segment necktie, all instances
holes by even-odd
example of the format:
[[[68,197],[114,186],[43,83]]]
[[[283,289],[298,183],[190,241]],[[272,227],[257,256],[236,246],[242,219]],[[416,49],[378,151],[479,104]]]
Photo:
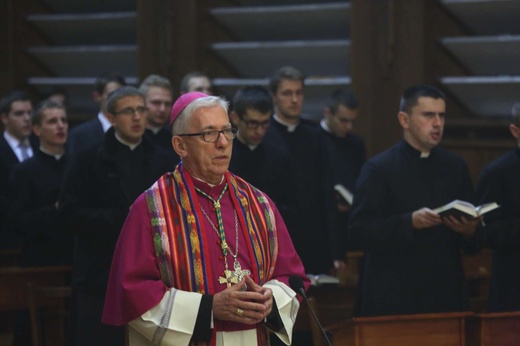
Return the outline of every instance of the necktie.
[[[19,147],[20,147],[22,157],[22,161],[24,161],[29,158],[28,147],[25,143],[20,143]]]

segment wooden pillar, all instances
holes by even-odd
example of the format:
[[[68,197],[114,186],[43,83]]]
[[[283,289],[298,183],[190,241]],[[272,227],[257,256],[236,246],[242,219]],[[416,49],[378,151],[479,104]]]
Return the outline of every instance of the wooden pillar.
[[[210,77],[230,74],[208,46],[212,42],[225,41],[230,39],[223,32],[221,27],[209,16],[209,8],[219,6],[230,6],[229,2],[225,0],[193,0],[187,1],[165,0],[137,0],[138,24],[139,68],[138,74],[141,79],[152,73],[156,73],[166,76],[171,80],[174,90],[174,95],[178,95],[178,89],[181,79],[185,74],[196,70],[208,73]]]
[[[15,21],[14,14],[14,0],[6,0],[0,2],[0,32],[2,33],[0,36],[0,79],[3,83],[0,83],[0,95],[3,95],[13,89],[15,85],[15,71],[14,67],[15,63],[15,38],[14,25]]]
[[[426,68],[429,57],[427,53],[433,38],[429,36],[429,8],[434,5],[433,0],[389,0],[385,1],[375,0],[352,0],[351,16],[351,37],[352,43],[351,58],[353,89],[359,97],[361,105],[357,131],[366,138],[367,148],[370,156],[379,153],[392,145],[402,138],[402,132],[397,120],[397,116],[400,96],[404,89],[416,83],[432,83],[431,73]]]
[[[172,1],[158,0],[137,0],[137,34],[138,56],[138,76],[141,80],[152,74],[159,74],[171,78],[173,66],[172,45],[172,37],[173,21],[172,12],[173,8]]]

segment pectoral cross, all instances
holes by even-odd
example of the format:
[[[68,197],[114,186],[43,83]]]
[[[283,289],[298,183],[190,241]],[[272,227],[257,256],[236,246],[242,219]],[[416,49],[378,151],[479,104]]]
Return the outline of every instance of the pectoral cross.
[[[228,288],[229,287],[233,284],[237,284],[239,282],[238,278],[235,273],[230,271],[231,270],[226,269],[225,271],[224,269],[224,276],[220,276],[218,280],[220,284],[226,284]]]
[[[245,275],[250,275],[251,273],[248,269],[242,270],[240,263],[236,260],[234,262],[234,266],[235,272],[234,270],[233,275],[238,281],[236,282],[240,282],[243,279]]]

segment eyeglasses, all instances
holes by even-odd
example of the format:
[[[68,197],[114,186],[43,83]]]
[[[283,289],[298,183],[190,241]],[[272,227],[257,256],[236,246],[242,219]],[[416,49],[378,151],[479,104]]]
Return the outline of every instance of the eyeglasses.
[[[264,129],[270,126],[270,121],[268,120],[261,122],[253,120],[247,120],[240,118],[241,121],[245,123],[247,128],[252,129],[257,129],[260,127]]]
[[[148,110],[148,108],[143,106],[140,106],[136,108],[135,109],[130,107],[116,112],[113,114],[117,115],[121,114],[127,116],[132,116],[135,114],[141,115],[145,114]]]
[[[177,135],[180,136],[201,136],[204,141],[206,142],[213,143],[218,141],[221,133],[227,140],[231,140],[235,138],[237,133],[236,129],[232,128],[228,128],[219,131],[215,130],[206,131],[197,133],[181,134]]]

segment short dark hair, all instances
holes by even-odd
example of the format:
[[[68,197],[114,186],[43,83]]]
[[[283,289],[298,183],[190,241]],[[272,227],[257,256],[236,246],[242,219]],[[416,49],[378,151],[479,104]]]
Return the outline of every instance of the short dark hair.
[[[205,73],[200,71],[195,71],[187,73],[183,78],[182,78],[180,86],[180,91],[184,93],[190,92],[189,91],[189,82],[192,78],[203,77],[208,78],[208,80],[210,80],[209,76]]]
[[[410,113],[413,107],[417,105],[419,97],[428,97],[436,99],[440,99],[445,100],[446,98],[444,94],[440,90],[433,86],[429,85],[419,84],[420,85],[415,85],[408,88],[403,92],[400,103],[400,107],[399,109],[401,112]]]
[[[37,106],[37,110],[32,114],[31,121],[33,125],[41,125],[42,120],[43,118],[43,114],[46,110],[53,109],[60,109],[64,110],[66,109],[64,106],[57,102],[50,100],[44,100]]]
[[[116,109],[117,102],[121,99],[130,96],[136,96],[141,97],[144,102],[145,97],[138,89],[132,86],[124,86],[119,88],[112,92],[108,95],[107,104],[107,112],[111,114],[115,114],[117,110]]]
[[[233,100],[233,109],[241,119],[244,116],[248,109],[256,110],[263,114],[267,113],[269,112],[270,116],[273,112],[273,105],[272,98],[269,92],[266,88],[258,85],[254,86],[246,86],[239,89],[235,94]]]
[[[112,72],[105,72],[98,77],[97,78],[95,82],[95,90],[100,96],[104,92],[107,85],[108,84],[112,82],[115,82],[123,86],[127,85],[125,80],[123,77]]]
[[[359,102],[357,98],[354,93],[346,89],[335,89],[329,97],[326,103],[326,107],[329,109],[332,114],[336,113],[340,105],[347,107],[348,109],[355,110],[359,108]]]
[[[304,76],[302,72],[295,68],[291,66],[284,66],[276,71],[270,79],[269,84],[270,91],[274,94],[276,94],[278,88],[282,80],[293,80],[300,81],[304,84]]]
[[[0,100],[0,114],[6,114],[10,112],[12,104],[15,102],[20,101],[31,101],[27,93],[23,91],[19,90],[14,90],[3,96]]]

